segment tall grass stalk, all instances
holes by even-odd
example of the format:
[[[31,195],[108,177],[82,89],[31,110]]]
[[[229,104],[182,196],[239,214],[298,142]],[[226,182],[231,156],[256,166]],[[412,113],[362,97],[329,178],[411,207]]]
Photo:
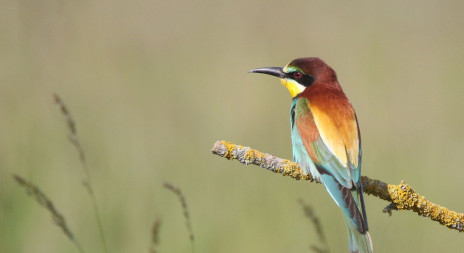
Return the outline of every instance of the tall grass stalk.
[[[322,227],[321,223],[319,219],[316,215],[312,206],[306,203],[301,199],[299,199],[299,203],[300,203],[303,209],[305,215],[314,225],[314,226],[319,238],[319,242],[323,243],[322,247],[319,247],[315,245],[311,245],[310,247],[314,252],[319,253],[328,253],[330,252],[328,244]]]
[[[152,239],[149,252],[152,253],[156,253],[158,252],[159,238],[159,232],[161,224],[161,219],[158,217],[156,217],[152,227],[151,234]]]
[[[58,211],[51,200],[36,186],[17,175],[13,174],[13,177],[18,184],[26,189],[27,193],[35,198],[36,201],[42,206],[49,211],[55,224],[60,227],[63,232],[73,243],[77,248],[80,253],[84,252],[78,241],[73,234],[71,230],[67,224],[65,219],[63,215]]]
[[[186,220],[186,226],[189,233],[189,237],[191,244],[191,249],[192,253],[194,253],[194,236],[191,224],[190,217],[185,197],[179,187],[167,182],[164,182],[164,187],[170,190],[177,195],[181,203],[183,211],[183,214]]]
[[[83,185],[86,188],[91,200],[94,212],[96,217],[99,230],[102,242],[104,248],[104,252],[108,253],[108,249],[105,237],[101,220],[97,203],[94,191],[92,187],[92,182],[91,175],[87,163],[85,154],[83,149],[78,138],[76,125],[75,122],[66,106],[58,95],[54,93],[54,98],[55,102],[59,107],[61,111],[65,118],[66,123],[70,132],[68,137],[73,146],[76,148],[84,173]]]

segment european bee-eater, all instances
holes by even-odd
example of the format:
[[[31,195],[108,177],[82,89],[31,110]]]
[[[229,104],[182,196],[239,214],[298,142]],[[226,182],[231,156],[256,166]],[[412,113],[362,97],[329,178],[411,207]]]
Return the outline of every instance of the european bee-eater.
[[[310,173],[315,180],[322,183],[336,203],[342,209],[348,232],[349,250],[353,252],[368,253],[373,252],[372,242],[369,234],[361,181],[361,138],[356,115],[352,106],[339,84],[335,71],[322,60],[315,57],[309,58],[299,58],[292,61],[284,67],[267,67],[250,70],[249,73],[261,73],[279,77],[282,83],[289,91],[293,100],[291,106],[290,115],[293,156],[294,161],[298,163],[305,174]]]

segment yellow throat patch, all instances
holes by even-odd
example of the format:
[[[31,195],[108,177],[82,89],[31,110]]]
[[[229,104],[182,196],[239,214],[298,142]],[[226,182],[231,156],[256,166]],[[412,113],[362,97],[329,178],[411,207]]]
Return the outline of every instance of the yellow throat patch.
[[[299,94],[304,91],[305,88],[306,87],[291,79],[283,79],[281,78],[280,80],[283,85],[288,89],[292,97],[293,98],[297,96]]]

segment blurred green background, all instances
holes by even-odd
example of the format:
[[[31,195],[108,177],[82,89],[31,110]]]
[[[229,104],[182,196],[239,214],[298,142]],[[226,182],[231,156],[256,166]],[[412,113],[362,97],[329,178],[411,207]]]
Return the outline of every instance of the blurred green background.
[[[41,207],[14,182],[11,176],[14,172],[35,183],[52,199],[87,252],[103,252],[90,200],[81,184],[82,170],[76,152],[67,139],[68,130],[57,106],[53,102],[52,93],[60,94],[76,121],[81,142],[87,155],[110,252],[149,252],[151,225],[157,216],[162,220],[159,252],[191,252],[180,204],[176,196],[161,186],[165,180],[179,186],[187,198],[195,238],[195,252],[310,252],[309,245],[318,243],[314,228],[296,200],[302,198],[313,206],[322,223],[332,252],[347,252],[345,225],[340,211],[320,185],[294,181],[253,166],[246,166],[209,154],[215,140],[224,139],[285,158],[292,157],[289,124],[290,95],[275,78],[247,74],[250,68],[284,65],[296,57],[319,56],[337,71],[339,80],[357,112],[363,138],[363,174],[391,183],[404,180],[432,201],[457,211],[464,211],[463,192],[464,132],[464,86],[461,81],[464,65],[464,1],[386,1],[374,3],[367,1],[331,2],[325,1],[57,1],[6,0],[1,2],[0,17],[0,252],[78,252],[52,221],[48,212]],[[370,228],[376,252],[457,252],[462,249],[463,235],[409,212],[395,212],[391,218],[381,211],[388,203],[367,195],[366,200]]]

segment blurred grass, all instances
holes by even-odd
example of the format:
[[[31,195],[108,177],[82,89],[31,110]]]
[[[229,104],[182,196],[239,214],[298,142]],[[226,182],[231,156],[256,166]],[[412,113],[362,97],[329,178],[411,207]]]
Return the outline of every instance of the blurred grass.
[[[100,242],[88,196],[80,185],[81,173],[79,161],[66,137],[67,131],[52,98],[55,91],[65,100],[78,125],[81,143],[86,151],[110,252],[147,252],[151,237],[150,233],[154,214],[158,214],[163,221],[158,252],[189,252],[190,246],[176,198],[162,188],[162,182],[168,181],[180,186],[188,199],[198,252],[306,252],[309,237],[315,238],[314,229],[308,226],[296,200],[301,197],[312,204],[319,215],[332,252],[342,252],[346,249],[345,228],[339,211],[322,187],[294,181],[212,156],[209,151],[216,139],[225,139],[283,157],[291,158],[288,113],[291,98],[275,79],[248,75],[245,71],[255,67],[284,65],[293,58],[304,56],[319,56],[336,70],[340,81],[357,112],[363,137],[363,174],[397,184],[403,179],[431,200],[457,211],[463,211],[462,194],[464,125],[462,71],[464,63],[463,1],[391,1],[380,3],[360,2],[235,1],[231,2],[193,1],[39,1],[3,1],[0,15],[0,252],[75,252],[73,246],[51,222],[46,212],[36,205],[11,179],[11,173],[19,174],[38,185],[59,207],[86,252],[100,252]],[[392,251],[405,252],[458,252],[462,235],[409,213],[394,213],[391,218],[381,212],[386,203],[366,197],[369,223],[376,252]]]

